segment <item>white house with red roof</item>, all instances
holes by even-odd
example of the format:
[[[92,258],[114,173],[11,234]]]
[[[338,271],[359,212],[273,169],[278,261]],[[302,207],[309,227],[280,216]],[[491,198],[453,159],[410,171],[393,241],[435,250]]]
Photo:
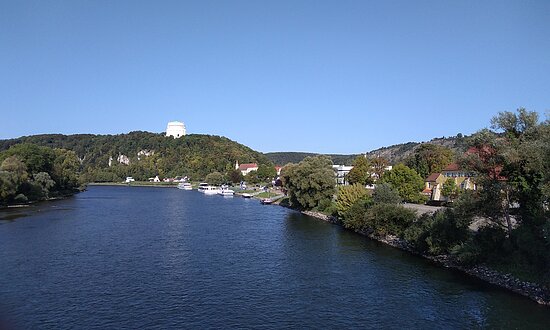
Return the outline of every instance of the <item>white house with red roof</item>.
[[[237,169],[242,172],[240,173],[244,176],[253,171],[257,171],[258,169],[258,164],[256,163],[250,163],[240,164],[239,165],[238,160],[235,165],[235,169]]]

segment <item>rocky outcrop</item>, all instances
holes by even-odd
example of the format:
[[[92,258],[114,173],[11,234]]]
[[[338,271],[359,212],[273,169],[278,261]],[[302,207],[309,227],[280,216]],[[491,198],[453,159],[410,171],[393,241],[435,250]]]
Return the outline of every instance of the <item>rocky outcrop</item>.
[[[144,158],[151,156],[155,154],[154,150],[150,150],[144,149],[145,150],[141,150],[137,153],[137,157],[138,161],[141,160],[142,157],[146,157]]]
[[[129,165],[130,163],[130,159],[126,156],[122,154],[121,154],[117,157],[117,161],[122,164]]]

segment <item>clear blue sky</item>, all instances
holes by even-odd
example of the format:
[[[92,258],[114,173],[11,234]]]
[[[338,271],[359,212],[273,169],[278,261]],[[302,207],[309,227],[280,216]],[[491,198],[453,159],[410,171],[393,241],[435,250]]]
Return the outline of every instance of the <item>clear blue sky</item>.
[[[357,153],[392,144],[472,132],[489,125],[489,119],[499,111],[516,109],[521,106],[543,113],[550,108],[550,1],[209,1],[0,1],[0,139],[44,133],[76,133],[115,134],[138,130],[162,132],[169,120],[185,121],[190,133],[223,135],[260,151],[304,151],[330,153]]]

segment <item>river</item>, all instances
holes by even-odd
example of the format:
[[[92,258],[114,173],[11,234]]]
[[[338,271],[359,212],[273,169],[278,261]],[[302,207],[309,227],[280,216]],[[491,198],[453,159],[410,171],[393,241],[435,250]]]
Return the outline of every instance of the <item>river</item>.
[[[95,186],[67,200],[41,203],[27,208],[0,211],[0,316],[13,327],[19,329],[191,328],[415,328],[423,329],[462,328],[546,328],[550,325],[550,310],[527,299],[451,270],[440,268],[423,259],[373,241],[354,233],[285,208],[236,197],[206,196],[198,192],[168,188]]]

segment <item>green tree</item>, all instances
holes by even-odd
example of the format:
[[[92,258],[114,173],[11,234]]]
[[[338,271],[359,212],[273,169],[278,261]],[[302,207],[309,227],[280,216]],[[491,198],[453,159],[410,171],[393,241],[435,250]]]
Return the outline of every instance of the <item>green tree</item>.
[[[382,182],[391,184],[394,187],[396,187],[402,199],[408,202],[417,203],[423,201],[423,197],[420,193],[424,185],[424,181],[416,171],[402,164],[398,164],[392,168],[392,170],[385,172],[382,178]]]
[[[392,187],[391,184],[385,183],[381,183],[376,185],[373,194],[373,202],[376,204],[397,204],[401,203],[402,199],[399,194],[399,192]]]
[[[16,186],[18,186],[28,179],[28,175],[27,170],[27,166],[22,162],[18,156],[10,156],[5,158],[3,162],[1,163],[0,168],[1,171],[6,171],[12,173],[12,178]]]
[[[375,181],[379,180],[383,175],[387,166],[389,165],[389,163],[384,157],[378,156],[371,160],[372,170],[374,177]]]
[[[78,186],[79,179],[80,163],[78,158],[74,152],[69,150],[61,149],[54,149],[55,158],[53,162],[51,176],[53,180],[57,183],[59,190],[69,190],[73,189]]]
[[[48,173],[44,172],[38,172],[40,173],[33,174],[33,181],[35,182],[41,187],[43,195],[47,198],[49,195],[50,189],[55,186],[55,181],[53,181]]]
[[[284,167],[281,174],[284,188],[288,191],[289,198],[292,206],[307,209],[312,209],[318,206],[322,201],[331,200],[335,191],[335,176],[332,167],[332,162],[330,158],[326,156],[317,156],[315,157],[307,157],[298,164],[290,164]]]
[[[15,174],[7,171],[0,171],[0,205],[7,204],[8,200],[16,194],[18,186],[17,187],[16,181]]]
[[[205,179],[207,183],[211,184],[212,185],[220,185],[224,183],[224,175],[219,172],[213,172],[209,174],[208,174]]]
[[[227,172],[227,176],[232,183],[239,183],[244,180],[244,176],[242,174],[240,170],[234,169],[232,169]]]
[[[339,186],[336,201],[336,209],[339,216],[343,216],[345,212],[347,212],[349,208],[359,200],[362,199],[367,198],[368,194],[367,190],[360,184],[356,183],[356,184],[345,186]]]
[[[260,164],[257,171],[257,175],[260,181],[265,182],[270,181],[276,177],[277,173],[274,166],[270,165],[262,164]]]
[[[447,178],[443,185],[442,192],[444,196],[448,197],[451,202],[453,200],[458,196],[459,190],[454,179],[455,178]]]
[[[260,179],[258,175],[257,171],[250,171],[249,173],[244,176],[244,180],[248,183],[252,184],[256,184],[260,182]]]
[[[414,152],[414,153],[405,160],[405,164],[416,171],[421,177],[426,178],[432,173],[440,173],[446,166],[454,161],[454,155],[451,149],[443,146],[431,144],[421,144]]]
[[[350,184],[359,184],[364,186],[368,184],[372,184],[373,180],[371,174],[371,165],[369,161],[366,157],[362,156],[358,156],[353,163],[353,168],[347,175],[347,179]]]
[[[7,151],[0,153],[0,161],[1,161],[12,156],[16,156],[26,165],[28,172],[32,174],[40,172],[50,172],[55,156],[53,150],[47,147],[42,147],[37,145],[25,143],[26,144],[18,144],[11,146]]]

